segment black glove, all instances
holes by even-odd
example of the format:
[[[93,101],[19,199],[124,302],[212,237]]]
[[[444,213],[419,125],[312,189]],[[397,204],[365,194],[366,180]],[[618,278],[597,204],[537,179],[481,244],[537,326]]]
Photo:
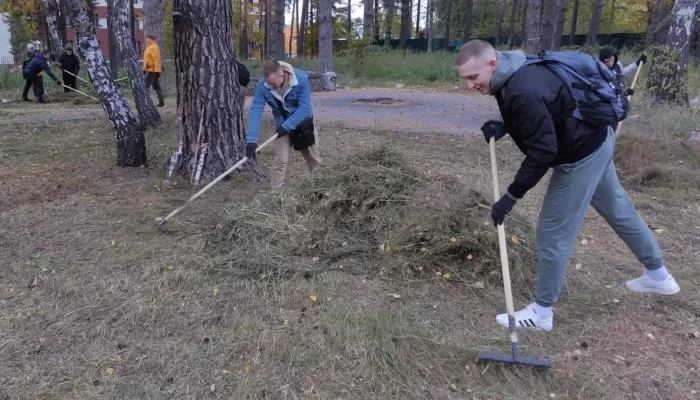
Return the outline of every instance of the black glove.
[[[628,88],[627,91],[627,95],[630,96],[634,95],[634,89]]]
[[[144,70],[143,72],[143,76],[145,76],[147,73],[148,72]]]
[[[280,126],[276,128],[276,134],[280,137],[286,136],[288,133],[288,131],[280,125]]]
[[[646,53],[643,53],[636,62],[636,63],[638,66],[642,63],[647,63],[647,57]]]
[[[249,159],[255,159],[256,157],[257,143],[248,143],[246,146],[246,157]]]
[[[491,215],[495,226],[503,224],[506,216],[512,209],[518,200],[507,192],[503,197],[494,204],[491,211]]]
[[[59,86],[62,86],[62,82],[60,80],[56,80],[56,84]]]
[[[482,125],[481,129],[487,142],[490,142],[491,137],[495,137],[496,142],[506,134],[506,128],[503,122],[499,121],[491,120]]]

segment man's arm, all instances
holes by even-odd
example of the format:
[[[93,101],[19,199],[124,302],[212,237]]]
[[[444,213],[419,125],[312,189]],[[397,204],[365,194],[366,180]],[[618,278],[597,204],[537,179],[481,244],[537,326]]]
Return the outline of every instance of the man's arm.
[[[257,143],[261,117],[265,106],[265,98],[263,93],[264,87],[264,80],[260,79],[257,84],[254,96],[249,110],[247,134],[246,139],[247,143]]]
[[[298,100],[300,105],[298,107],[281,126],[288,132],[293,130],[304,120],[312,116],[310,83],[308,77],[299,80],[300,88],[300,92]]]
[[[622,73],[625,77],[630,78],[630,76],[631,78],[638,68],[638,66],[635,62],[623,68],[622,69]]]
[[[513,182],[508,188],[508,192],[515,198],[521,198],[542,179],[552,165],[558,151],[556,134],[553,122],[546,102],[540,95],[530,92],[513,94],[511,109],[513,125],[518,127],[522,136],[526,157],[516,175]]]
[[[41,67],[47,74],[50,77],[55,81],[58,82],[59,80],[53,73],[51,70],[47,61],[42,61],[41,66]]]

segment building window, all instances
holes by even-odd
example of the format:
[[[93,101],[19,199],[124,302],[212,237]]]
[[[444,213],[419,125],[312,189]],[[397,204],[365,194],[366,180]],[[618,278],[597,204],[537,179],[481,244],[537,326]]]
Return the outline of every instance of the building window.
[[[100,29],[106,29],[107,27],[107,18],[99,18],[97,24],[97,28]]]

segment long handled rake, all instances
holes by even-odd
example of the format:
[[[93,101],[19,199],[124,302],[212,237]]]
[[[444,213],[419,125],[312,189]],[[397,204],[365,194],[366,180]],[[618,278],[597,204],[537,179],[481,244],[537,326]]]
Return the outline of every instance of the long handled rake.
[[[179,213],[195,200],[211,188],[246,162],[249,158],[243,157],[242,159],[207,185],[202,189],[187,200],[185,204],[173,211],[165,217],[159,220],[158,228],[164,233],[163,225],[171,218]],[[256,153],[257,153],[275,140],[279,136],[275,134],[257,148]]]
[[[552,365],[549,360],[520,357],[519,352],[515,321],[515,314],[512,293],[509,267],[506,243],[505,229],[503,224],[499,224],[498,229],[499,243],[503,280],[507,310],[509,318],[509,328],[512,351],[512,355],[506,355],[490,352],[480,352],[478,356],[478,361],[492,361],[509,364],[513,364],[543,368],[550,368]],[[499,183],[496,159],[496,154],[495,139],[493,136],[490,141],[490,150],[492,170],[494,193],[495,200],[498,201],[500,197]]]
[[[638,78],[644,62],[640,62],[640,63],[637,69],[632,83],[630,87],[630,89],[634,89],[634,87],[636,83]],[[616,136],[619,135],[620,128],[622,124],[622,121],[620,121],[615,132]],[[631,99],[632,95],[631,97],[630,95],[630,101]]]
[[[99,102],[100,100],[83,92],[73,88],[64,84],[60,85],[65,88],[69,89],[78,93],[82,95],[90,98],[94,100]]]

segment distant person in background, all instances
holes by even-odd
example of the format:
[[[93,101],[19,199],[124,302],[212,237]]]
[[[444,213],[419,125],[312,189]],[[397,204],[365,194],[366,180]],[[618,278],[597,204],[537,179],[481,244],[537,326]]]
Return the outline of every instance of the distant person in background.
[[[156,107],[164,107],[164,96],[159,79],[162,72],[162,68],[160,50],[156,42],[156,37],[152,34],[147,34],[146,47],[143,58],[143,72],[147,90],[153,87],[158,97],[159,102]]]
[[[47,61],[51,58],[51,54],[49,50],[45,50],[42,52],[35,51],[23,72],[24,72],[26,79],[31,79],[34,87],[34,93],[39,103],[44,103],[43,73],[45,72],[50,77],[60,86],[62,86],[62,82],[51,71]],[[27,100],[26,95],[24,100]]]
[[[29,90],[33,87],[34,80],[28,78],[24,71],[31,60],[33,56],[37,51],[36,47],[34,43],[29,43],[27,46],[27,51],[25,57],[23,61],[22,69],[23,77],[25,80],[25,85],[23,90],[22,99],[25,101],[32,101],[28,97]],[[36,88],[34,88],[34,93],[36,97]]]
[[[65,85],[70,87],[70,88],[77,89],[76,82],[76,77],[78,74],[80,67],[80,62],[77,56],[75,55],[71,46],[66,46],[65,51],[59,58],[59,66],[63,72],[62,73],[62,77]],[[64,92],[68,92],[71,90],[64,86]]]
[[[635,73],[641,63],[647,63],[647,57],[646,53],[643,53],[634,64],[631,64],[626,67],[618,60],[619,52],[612,46],[603,46],[599,53],[599,59],[609,68],[618,74],[618,76],[629,78]]]

